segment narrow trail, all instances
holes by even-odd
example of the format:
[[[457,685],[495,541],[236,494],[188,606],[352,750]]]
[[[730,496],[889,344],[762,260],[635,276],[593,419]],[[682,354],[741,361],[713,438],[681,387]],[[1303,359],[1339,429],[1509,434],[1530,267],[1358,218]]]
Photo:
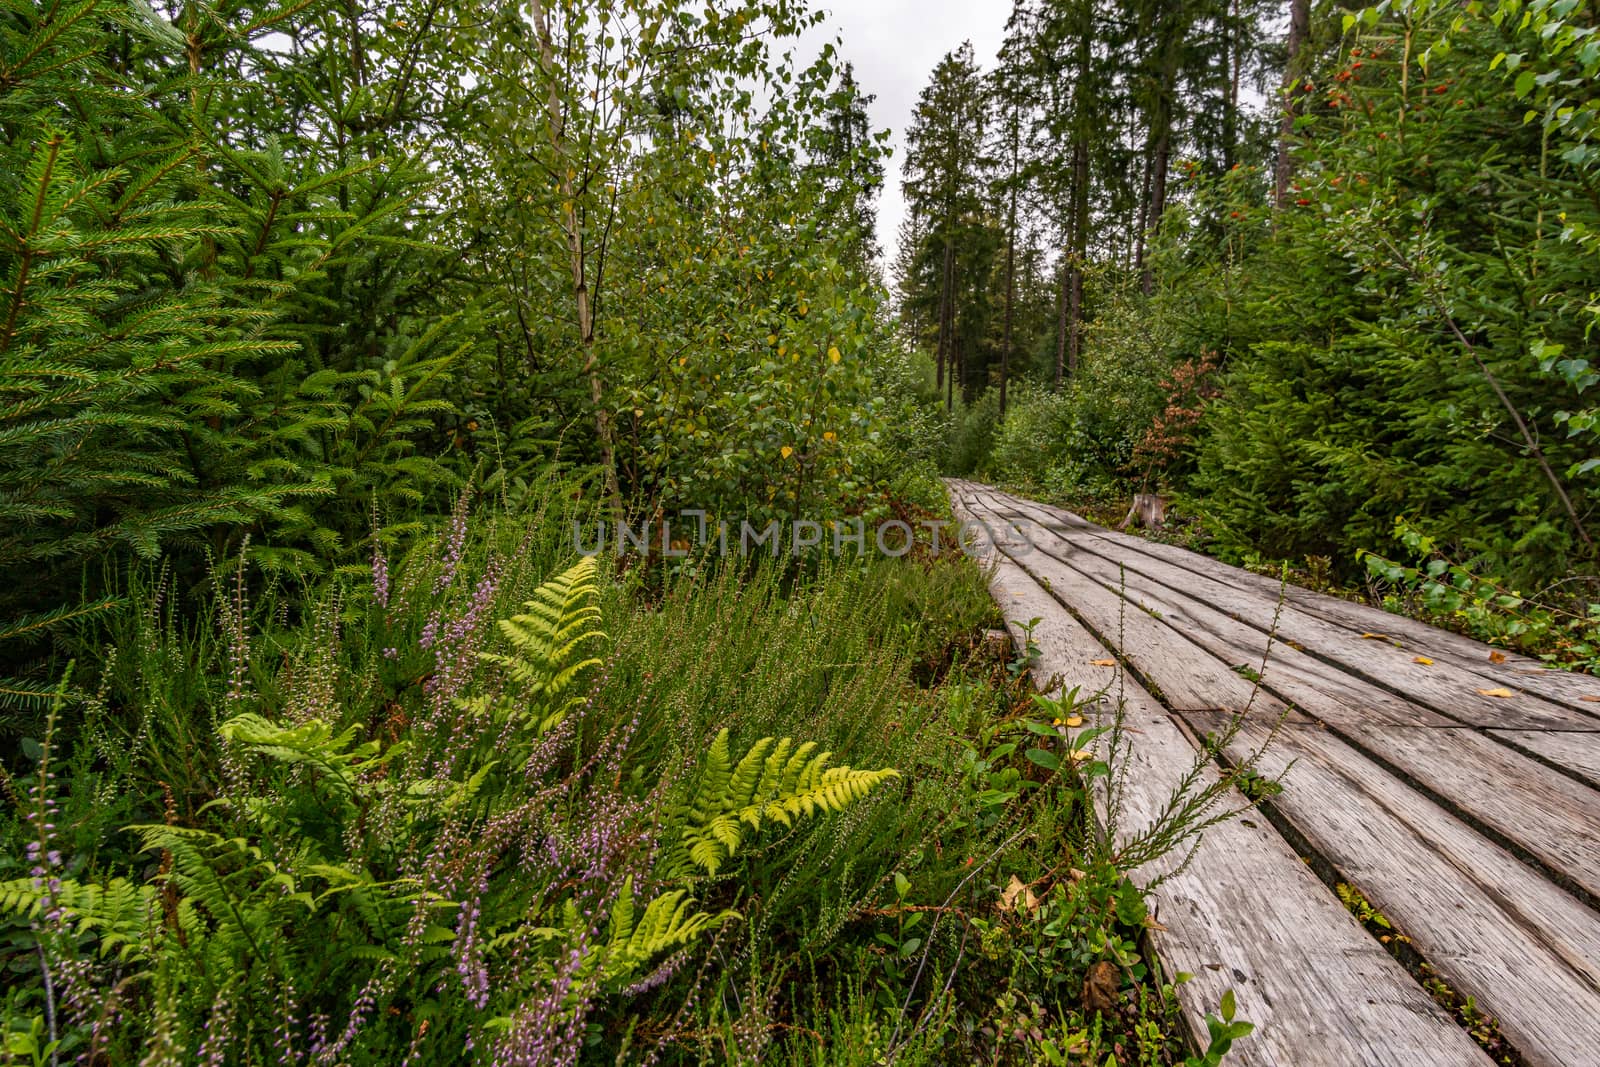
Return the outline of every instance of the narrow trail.
[[[1258,1025],[1228,1062],[1304,1066],[1489,1064],[1490,1058],[1338,900],[1332,884],[1353,885],[1409,939],[1411,951],[1457,993],[1495,1017],[1526,1065],[1593,1065],[1600,1041],[1600,679],[1562,673],[1424,624],[1266,579],[1189,551],[1110,531],[1069,513],[968,482],[948,482],[958,518],[984,521],[998,536],[973,550],[994,567],[990,588],[1015,635],[1033,618],[1040,688],[1100,694],[1098,715],[1120,697],[1132,740],[1122,827],[1135,830],[1161,809],[1194,758],[1201,736],[1245,715],[1222,759],[1241,760],[1271,738],[1257,769],[1284,784],[1268,805],[1208,830],[1193,861],[1158,889],[1155,946],[1168,970],[1195,974],[1180,990],[1187,1019],[1198,1035],[1226,989],[1234,989],[1241,1017]]]

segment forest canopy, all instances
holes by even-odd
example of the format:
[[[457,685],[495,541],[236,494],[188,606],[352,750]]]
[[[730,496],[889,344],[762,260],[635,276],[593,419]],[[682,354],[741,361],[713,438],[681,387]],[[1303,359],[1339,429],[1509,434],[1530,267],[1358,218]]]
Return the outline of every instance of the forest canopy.
[[[1588,3],[1383,3],[1356,9],[1320,4],[1074,2],[1016,4],[1001,51],[985,69],[968,47],[951,52],[932,74],[908,133],[906,218],[895,275],[903,329],[934,357],[956,427],[951,466],[1106,507],[1131,492],[1171,493],[1200,524],[1202,541],[1233,559],[1320,561],[1347,580],[1362,573],[1364,552],[1476,576],[1524,595],[1593,571],[1594,381],[1596,175],[1595,12]]]

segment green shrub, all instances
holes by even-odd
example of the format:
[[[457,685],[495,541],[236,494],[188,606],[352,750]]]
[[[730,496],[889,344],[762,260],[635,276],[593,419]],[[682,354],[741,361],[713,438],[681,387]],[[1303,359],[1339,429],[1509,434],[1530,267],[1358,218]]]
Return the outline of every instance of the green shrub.
[[[987,470],[993,443],[1000,423],[998,391],[992,389],[985,391],[974,400],[963,403],[954,411],[949,434],[948,451],[944,466],[949,473],[956,475],[982,474]]]

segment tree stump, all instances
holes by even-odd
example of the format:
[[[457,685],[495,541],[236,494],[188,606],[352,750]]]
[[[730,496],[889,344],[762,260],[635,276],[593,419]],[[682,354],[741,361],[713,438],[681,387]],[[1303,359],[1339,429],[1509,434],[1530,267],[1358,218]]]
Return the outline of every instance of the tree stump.
[[[1164,524],[1165,512],[1168,499],[1157,494],[1137,493],[1124,520],[1118,525],[1117,530],[1125,530],[1136,521],[1139,526],[1157,530]]]

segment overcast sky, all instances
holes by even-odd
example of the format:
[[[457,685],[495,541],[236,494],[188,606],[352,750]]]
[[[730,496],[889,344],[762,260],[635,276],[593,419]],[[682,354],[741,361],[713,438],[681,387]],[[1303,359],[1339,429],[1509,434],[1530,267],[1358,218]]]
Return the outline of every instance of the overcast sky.
[[[831,13],[825,24],[807,36],[804,44],[815,49],[836,36],[842,37],[841,59],[852,62],[861,91],[878,97],[870,108],[874,129],[891,128],[894,153],[886,165],[885,186],[879,202],[878,235],[888,261],[892,261],[897,230],[905,211],[900,185],[900,167],[904,157],[903,135],[920,92],[941,56],[971,39],[979,64],[987,70],[1000,47],[1012,0],[823,0],[817,6]]]

